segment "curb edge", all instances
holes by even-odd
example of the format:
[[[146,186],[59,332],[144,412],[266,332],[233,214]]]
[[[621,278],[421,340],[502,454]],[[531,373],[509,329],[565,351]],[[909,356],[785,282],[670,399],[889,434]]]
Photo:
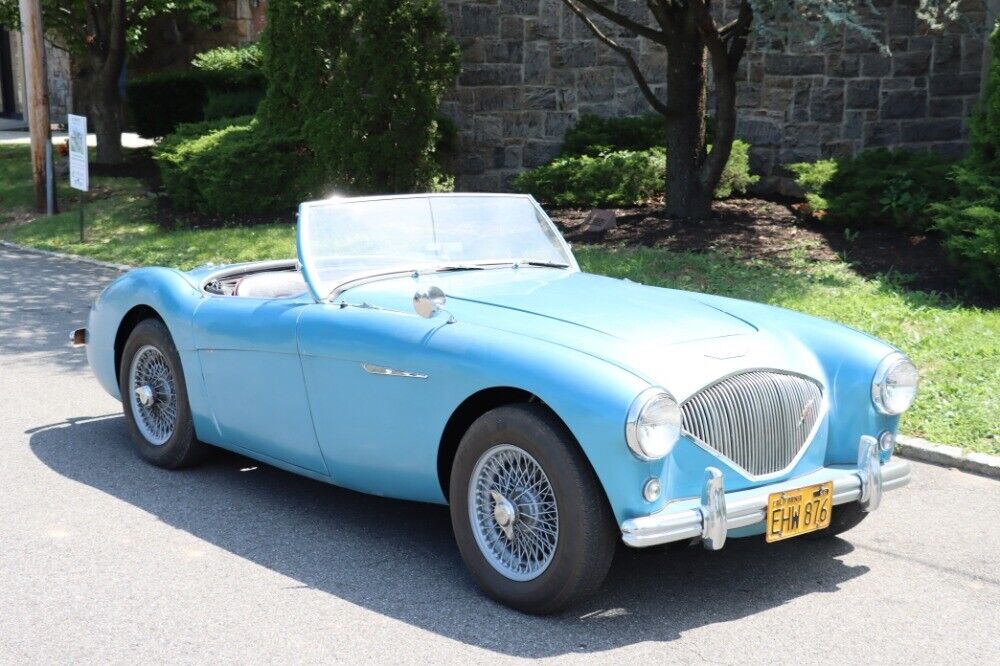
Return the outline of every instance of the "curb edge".
[[[950,467],[963,471],[995,479],[1000,479],[1000,456],[974,452],[964,453],[960,447],[936,444],[920,438],[899,435],[897,439],[897,454],[905,458],[942,466]]]
[[[3,247],[16,250],[60,259],[79,262],[104,268],[114,269],[121,272],[125,272],[134,268],[133,266],[122,264],[111,263],[77,255],[50,251],[22,245],[5,240],[0,240],[0,247]]]

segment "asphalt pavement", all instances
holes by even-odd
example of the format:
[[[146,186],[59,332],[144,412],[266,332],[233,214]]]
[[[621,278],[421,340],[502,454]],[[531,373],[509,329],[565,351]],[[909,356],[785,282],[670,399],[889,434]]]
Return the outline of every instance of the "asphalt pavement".
[[[600,594],[571,612],[546,619],[520,615],[479,594],[457,555],[446,508],[365,496],[309,480],[230,454],[220,453],[199,468],[173,473],[146,465],[132,452],[119,403],[103,393],[87,368],[84,353],[66,346],[67,332],[83,323],[90,302],[116,271],[0,247],[0,663],[411,662],[501,662],[533,659],[638,663],[1000,663],[1000,481],[914,462],[914,480],[908,488],[887,494],[879,511],[843,538],[764,544],[762,539],[731,540],[722,551],[620,551]]]

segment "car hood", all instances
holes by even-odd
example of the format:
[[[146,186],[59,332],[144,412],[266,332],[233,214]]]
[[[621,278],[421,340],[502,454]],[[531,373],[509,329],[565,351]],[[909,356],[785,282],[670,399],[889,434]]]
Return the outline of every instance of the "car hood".
[[[634,344],[670,345],[685,342],[753,333],[757,329],[745,321],[699,301],[691,294],[578,272],[546,271],[545,275],[529,275],[534,269],[521,269],[515,280],[500,283],[487,273],[449,280],[446,291],[451,309],[463,312],[466,316],[493,327],[509,329],[544,337],[569,327]],[[574,329],[573,334],[579,335],[584,332]]]
[[[815,357],[793,336],[774,330],[759,330],[757,325],[706,302],[710,298],[697,293],[647,286],[619,279],[555,269],[525,268],[431,274],[369,283],[347,291],[340,300],[411,313],[414,292],[434,285],[447,294],[446,310],[456,319],[459,327],[470,326],[498,330],[570,348],[614,364],[656,384],[666,386],[680,400],[716,378],[751,367],[783,368],[821,378]],[[470,328],[469,335],[481,335]]]

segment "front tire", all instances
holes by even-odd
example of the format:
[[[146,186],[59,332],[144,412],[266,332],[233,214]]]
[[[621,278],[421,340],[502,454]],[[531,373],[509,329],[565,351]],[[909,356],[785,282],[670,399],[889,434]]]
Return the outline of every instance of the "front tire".
[[[450,508],[455,537],[464,562],[479,586],[492,598],[515,609],[534,614],[554,613],[570,606],[594,592],[604,580],[613,558],[616,541],[614,518],[591,467],[564,425],[545,409],[536,405],[510,405],[491,410],[472,424],[459,445],[450,478]]]
[[[175,469],[191,465],[203,458],[205,446],[196,439],[180,359],[168,330],[160,320],[146,319],[138,324],[130,335],[123,350],[119,372],[119,386],[126,422],[132,439],[140,456],[149,462],[162,468]]]

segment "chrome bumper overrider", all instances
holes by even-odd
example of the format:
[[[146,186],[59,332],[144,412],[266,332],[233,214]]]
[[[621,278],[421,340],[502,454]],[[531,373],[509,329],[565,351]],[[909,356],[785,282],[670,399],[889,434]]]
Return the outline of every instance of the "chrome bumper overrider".
[[[676,503],[657,513],[624,521],[621,526],[624,542],[631,547],[645,547],[684,540],[701,539],[706,549],[717,550],[723,547],[728,531],[764,522],[768,497],[771,493],[829,481],[833,482],[833,505],[859,501],[864,511],[873,511],[878,507],[883,492],[903,487],[911,480],[910,464],[901,460],[892,460],[883,464],[879,461],[877,441],[873,437],[863,436],[859,444],[858,464],[854,466],[836,466],[826,467],[806,475],[778,483],[747,490],[725,493],[721,471],[713,467],[707,468],[701,498]]]

